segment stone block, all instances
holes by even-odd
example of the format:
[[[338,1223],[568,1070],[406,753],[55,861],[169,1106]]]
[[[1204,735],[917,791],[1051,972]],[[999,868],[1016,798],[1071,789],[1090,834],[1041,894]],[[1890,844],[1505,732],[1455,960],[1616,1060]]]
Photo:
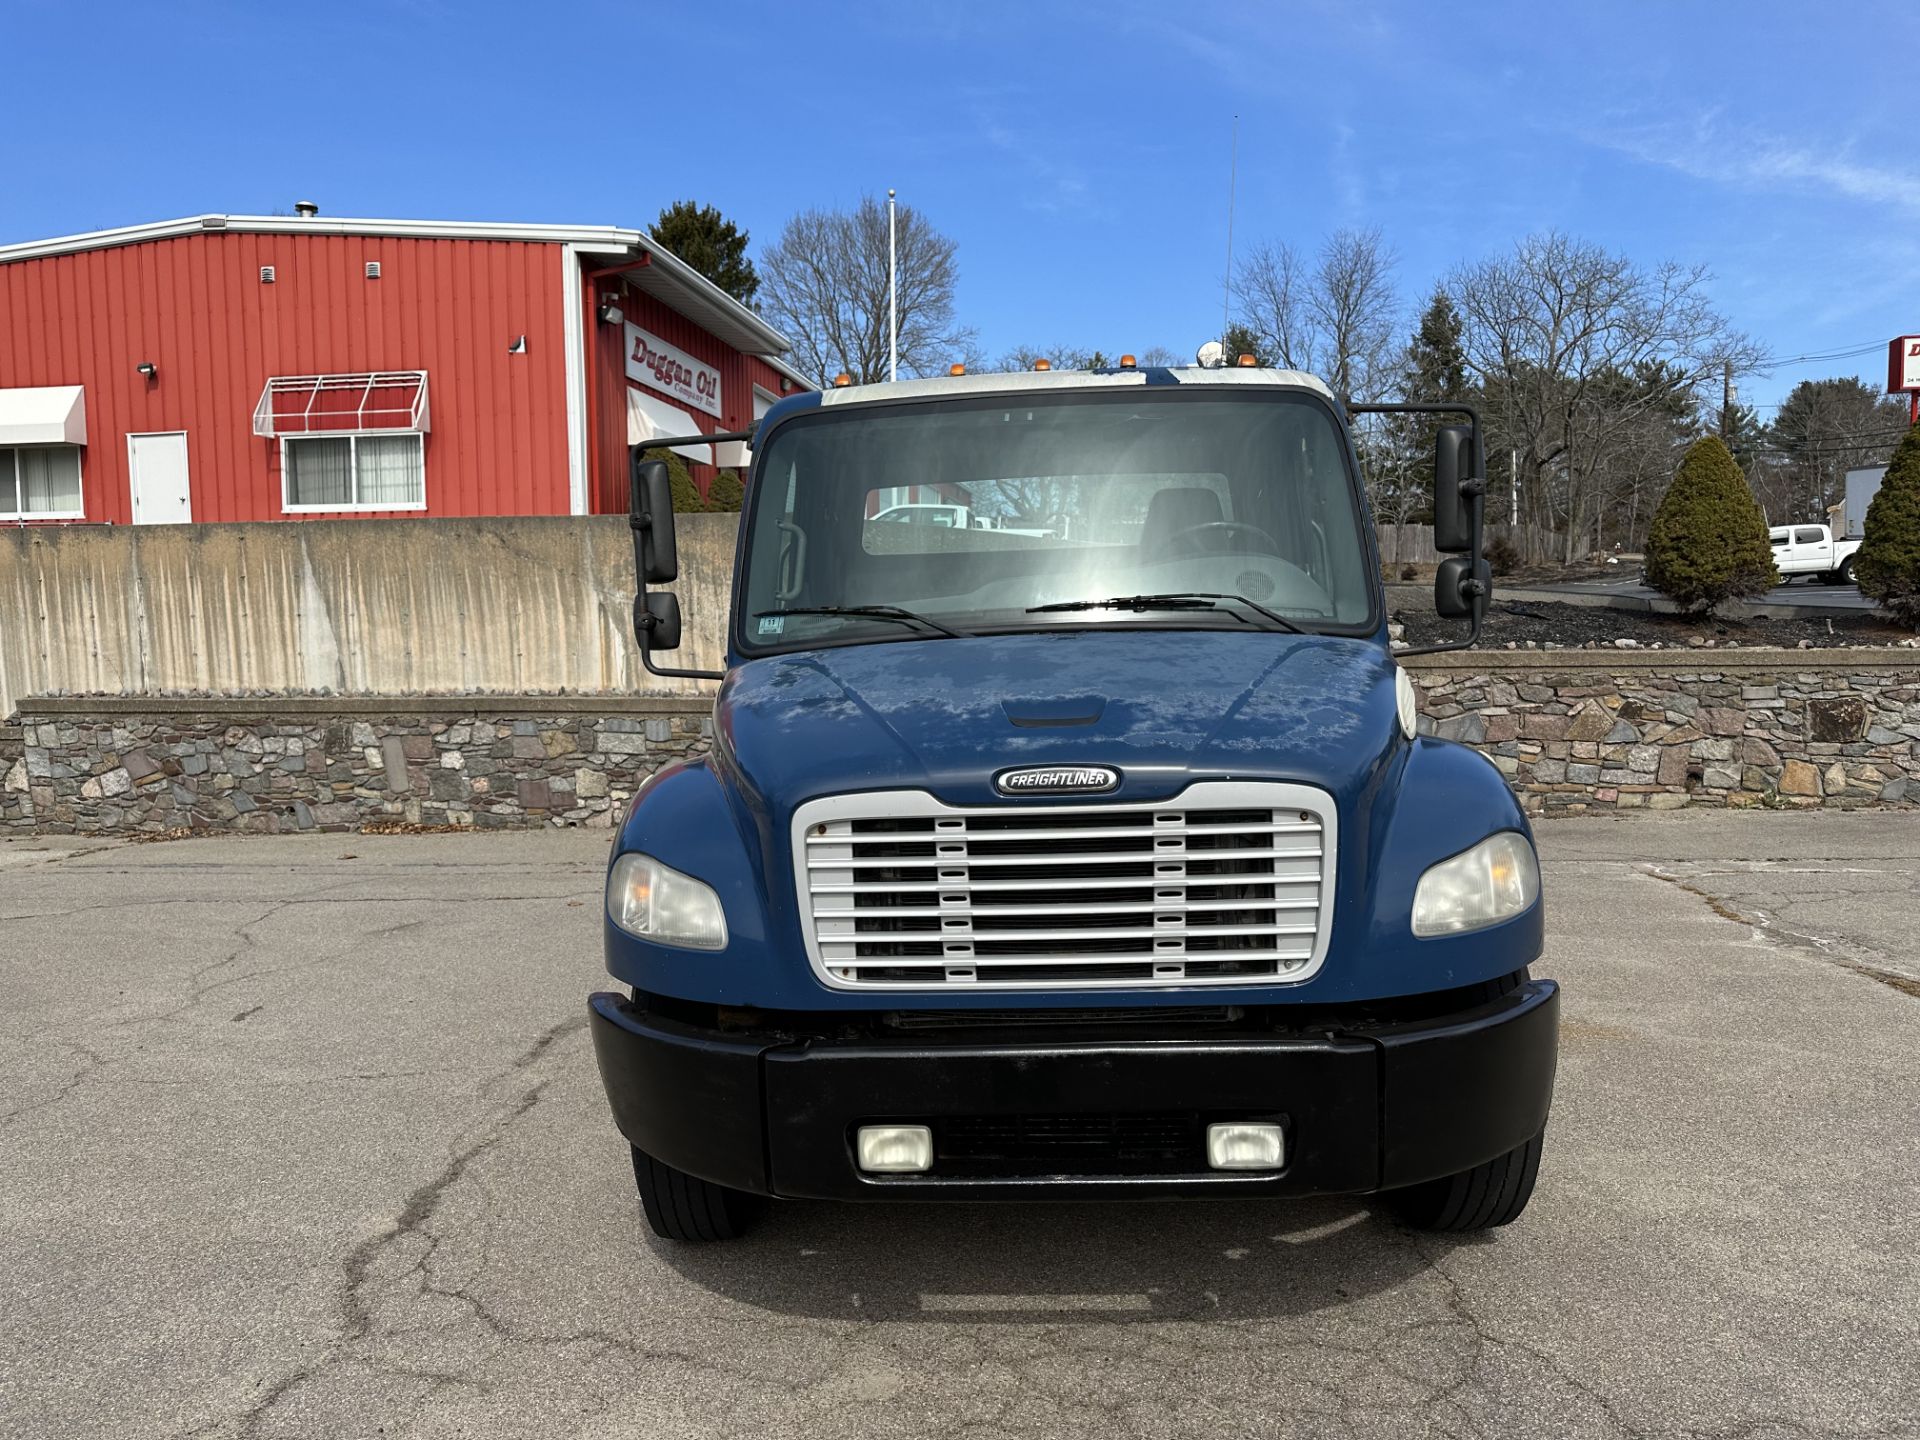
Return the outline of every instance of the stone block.
[[[1491,715],[1485,717],[1486,733],[1485,738],[1489,743],[1509,743],[1518,739],[1519,725],[1517,717],[1509,714]]]
[[[1774,746],[1765,740],[1750,736],[1741,743],[1741,757],[1746,764],[1776,769],[1780,763],[1780,757]]]
[[[1841,743],[1863,739],[1868,733],[1867,707],[1856,696],[1837,699],[1817,699],[1809,701],[1807,707],[1808,734],[1811,740],[1826,743]]]
[[[1737,769],[1723,766],[1710,766],[1705,769],[1702,782],[1706,788],[1716,790],[1732,790],[1740,787],[1741,775]]]
[[[1470,712],[1438,722],[1435,733],[1441,738],[1471,744],[1480,744],[1487,739],[1487,727],[1483,717],[1476,713]]]
[[[548,758],[547,752],[538,734],[516,735],[510,741],[510,758],[539,760]]]
[[[1670,745],[1662,749],[1657,768],[1658,783],[1669,786],[1683,785],[1688,780],[1691,758],[1686,748],[1679,745]]]
[[[1598,701],[1588,700],[1570,720],[1565,733],[1569,740],[1579,742],[1598,742],[1607,736],[1614,727],[1614,718]]]
[[[1690,748],[1693,757],[1705,761],[1729,761],[1733,759],[1736,745],[1732,739],[1723,738],[1697,740]]]
[[[555,758],[576,753],[578,749],[575,737],[567,731],[550,729],[541,731],[539,736],[546,758]]]
[[[1843,765],[1837,762],[1827,769],[1824,776],[1824,783],[1827,795],[1836,794],[1846,789],[1849,783],[1847,773]]]
[[[1568,783],[1583,785],[1597,784],[1600,777],[1600,767],[1594,764],[1571,763],[1566,766],[1566,779]]]
[[[583,799],[605,797],[608,790],[608,782],[605,772],[591,767],[581,767],[574,772],[575,793]]]
[[[1784,762],[1779,784],[1780,793],[1791,796],[1817,797],[1822,794],[1820,773],[1813,765],[1802,760],[1790,759]]]
[[[407,765],[407,757],[401,736],[389,735],[382,738],[380,751],[382,767],[385,775],[385,788],[391,793],[404,794],[411,788]]]
[[[1745,710],[1717,707],[1707,707],[1701,713],[1697,723],[1711,736],[1739,736],[1745,728],[1747,717]]]
[[[1661,810],[1668,810],[1684,808],[1689,804],[1689,796],[1683,793],[1659,792],[1648,796],[1646,801],[1648,809]]]
[[[463,770],[467,763],[464,754],[457,750],[447,750],[440,755],[440,764],[442,768],[449,770]]]
[[[550,785],[545,779],[537,780],[522,780],[517,783],[517,796],[520,806],[527,810],[546,810],[552,807],[552,798]]]
[[[649,747],[643,734],[603,730],[595,738],[595,749],[601,753],[625,755],[645,754]]]
[[[1631,744],[1640,739],[1640,734],[1633,724],[1622,720],[1616,722],[1604,738],[1605,743],[1616,745]]]
[[[406,735],[398,737],[402,754],[407,761],[422,762],[432,759],[435,753],[435,748],[432,737],[427,735]]]

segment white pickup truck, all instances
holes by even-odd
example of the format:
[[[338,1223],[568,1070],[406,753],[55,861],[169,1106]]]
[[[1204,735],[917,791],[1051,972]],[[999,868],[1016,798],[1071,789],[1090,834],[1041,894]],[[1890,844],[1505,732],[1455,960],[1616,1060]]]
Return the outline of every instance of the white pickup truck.
[[[1798,576],[1808,576],[1824,583],[1852,583],[1855,555],[1861,543],[1859,539],[1836,539],[1827,525],[1796,525],[1771,528],[1770,535],[1774,563],[1783,584]]]

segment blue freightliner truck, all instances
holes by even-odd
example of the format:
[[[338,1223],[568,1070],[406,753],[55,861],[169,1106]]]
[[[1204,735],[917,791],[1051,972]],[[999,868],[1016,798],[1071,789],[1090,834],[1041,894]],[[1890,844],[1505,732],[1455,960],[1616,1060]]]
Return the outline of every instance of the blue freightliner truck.
[[[1558,987],[1532,975],[1544,932],[1531,828],[1496,768],[1468,747],[1417,734],[1413,686],[1390,648],[1379,560],[1348,420],[1361,411],[1408,410],[1436,428],[1436,605],[1472,643],[1490,590],[1481,545],[1483,453],[1476,416],[1462,406],[1345,406],[1312,376],[1242,365],[944,377],[799,395],[775,406],[747,436],[752,451],[710,757],[668,766],[640,787],[614,845],[606,887],[605,958],[617,987],[590,999],[596,1057],[652,1229],[672,1241],[731,1239],[766,1197],[938,1201],[1376,1194],[1412,1226],[1468,1231],[1513,1221],[1533,1191],[1556,1067]],[[682,620],[668,472],[635,453],[632,476],[637,635],[651,670],[673,676]]]

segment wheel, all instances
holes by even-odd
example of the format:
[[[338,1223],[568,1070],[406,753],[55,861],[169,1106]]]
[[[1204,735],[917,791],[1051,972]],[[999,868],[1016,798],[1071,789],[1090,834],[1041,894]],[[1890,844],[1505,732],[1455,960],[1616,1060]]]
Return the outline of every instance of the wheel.
[[[1836,573],[1837,582],[1841,584],[1851,584],[1854,580],[1854,556],[1848,556],[1841,563]]]
[[[1535,1186],[1544,1132],[1508,1153],[1463,1172],[1388,1193],[1385,1198],[1398,1217],[1413,1229],[1456,1233],[1478,1231],[1511,1223],[1523,1213]]]
[[[758,1197],[723,1187],[677,1170],[632,1147],[632,1159],[636,1183],[646,1219],[654,1233],[664,1239],[685,1242],[708,1242],[735,1239],[745,1232],[758,1208]]]

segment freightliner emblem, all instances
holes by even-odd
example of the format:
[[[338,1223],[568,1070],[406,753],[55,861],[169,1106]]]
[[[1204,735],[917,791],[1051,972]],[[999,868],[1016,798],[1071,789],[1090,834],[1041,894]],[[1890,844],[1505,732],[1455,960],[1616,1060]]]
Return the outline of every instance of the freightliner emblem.
[[[995,788],[1004,795],[1084,793],[1103,793],[1116,789],[1120,782],[1120,773],[1111,767],[1099,766],[1050,765],[1021,767],[1000,772],[994,777]]]

